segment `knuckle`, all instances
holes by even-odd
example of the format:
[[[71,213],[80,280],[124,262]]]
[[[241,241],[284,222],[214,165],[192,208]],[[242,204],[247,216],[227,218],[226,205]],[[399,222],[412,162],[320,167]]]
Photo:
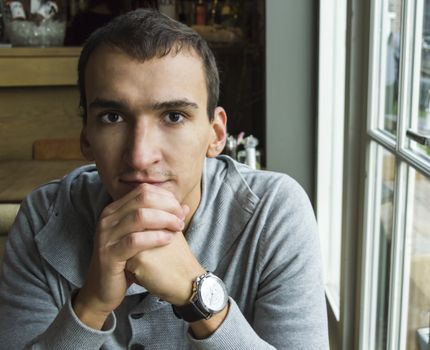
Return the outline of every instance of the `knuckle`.
[[[146,195],[142,192],[140,192],[135,198],[135,200],[139,203],[143,203],[145,200]]]
[[[107,229],[110,225],[108,218],[109,217],[101,217],[99,221],[99,228],[103,231]]]
[[[156,232],[154,235],[154,243],[157,245],[161,244],[165,242],[165,235],[160,232]]]
[[[112,204],[111,204],[107,206],[102,210],[102,211],[100,215],[101,218],[105,218],[111,215],[112,213],[113,215],[114,209],[112,208]]]
[[[140,192],[143,193],[149,191],[150,191],[151,187],[152,186],[147,183],[144,183],[140,185]]]
[[[125,243],[128,248],[132,248],[136,246],[138,244],[139,238],[137,234],[138,233],[131,233],[128,235],[127,236],[125,240]]]
[[[149,183],[144,183],[143,186],[144,189],[147,190],[152,188],[152,185],[148,184]]]
[[[146,220],[146,213],[144,209],[142,208],[137,208],[134,213],[134,218],[135,222],[140,223],[144,223]]]
[[[166,232],[159,231],[155,232],[153,239],[155,245],[163,245],[167,243],[168,239],[168,238],[170,234],[166,234]]]

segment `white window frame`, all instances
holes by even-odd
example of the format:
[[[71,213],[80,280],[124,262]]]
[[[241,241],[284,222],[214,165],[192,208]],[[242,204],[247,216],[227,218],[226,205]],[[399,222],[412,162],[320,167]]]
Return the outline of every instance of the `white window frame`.
[[[408,302],[408,284],[403,281],[409,281],[409,267],[405,261],[410,246],[409,241],[412,230],[412,206],[407,207],[407,202],[411,203],[414,185],[413,168],[430,176],[430,163],[407,147],[409,141],[406,137],[406,130],[409,124],[409,116],[418,114],[420,55],[413,52],[421,52],[421,42],[418,40],[414,42],[414,38],[421,38],[424,0],[417,1],[404,1],[402,9],[403,16],[402,23],[401,61],[399,82],[400,104],[398,125],[396,137],[397,142],[388,134],[382,130],[377,129],[381,121],[378,117],[384,114],[384,79],[377,80],[385,70],[384,60],[386,56],[384,53],[385,45],[381,40],[380,28],[385,26],[380,21],[387,17],[381,12],[380,1],[371,1],[370,19],[371,18],[369,63],[368,120],[367,133],[369,137],[367,157],[367,171],[369,175],[366,184],[366,193],[364,213],[364,233],[361,284],[362,292],[360,302],[359,331],[359,349],[365,350],[374,349],[375,339],[377,271],[377,265],[374,260],[379,246],[378,238],[371,235],[379,218],[377,207],[380,202],[375,194],[378,178],[378,170],[376,156],[376,147],[381,146],[390,151],[397,160],[394,206],[393,239],[392,243],[389,305],[387,333],[387,349],[391,350],[406,349],[406,339],[407,317],[401,316],[407,314]]]
[[[326,296],[332,311],[337,321],[339,321],[340,309],[340,290],[341,224],[342,199],[343,173],[344,112],[345,72],[346,6],[346,2],[341,0],[320,0],[319,58],[318,97],[317,159],[316,194],[316,213],[321,239],[324,263]]]

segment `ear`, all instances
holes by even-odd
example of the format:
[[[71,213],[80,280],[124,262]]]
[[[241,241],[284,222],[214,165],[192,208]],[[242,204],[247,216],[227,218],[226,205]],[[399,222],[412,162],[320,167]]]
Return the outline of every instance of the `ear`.
[[[83,125],[80,135],[80,146],[81,152],[85,158],[86,159],[89,161],[94,161],[93,152],[92,154],[91,146],[88,140],[87,133],[86,125]]]
[[[225,145],[226,141],[226,134],[227,116],[225,110],[221,107],[216,107],[214,113],[214,118],[211,123],[212,131],[212,138],[210,143],[209,143],[206,155],[207,157],[211,158],[215,157],[221,153]]]

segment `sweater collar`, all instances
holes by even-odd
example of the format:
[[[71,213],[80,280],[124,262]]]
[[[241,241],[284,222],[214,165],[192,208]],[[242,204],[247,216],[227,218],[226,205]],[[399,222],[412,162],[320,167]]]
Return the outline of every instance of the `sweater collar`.
[[[42,257],[60,274],[67,280],[78,288],[82,287],[90,261],[93,247],[94,231],[93,223],[95,217],[100,213],[99,209],[109,203],[110,197],[98,181],[93,180],[98,177],[97,171],[94,165],[89,165],[74,170],[61,181],[57,196],[50,216],[44,228],[36,234],[35,240]],[[73,197],[73,189],[75,185],[82,185],[82,195],[80,203]],[[88,210],[85,216],[81,215],[83,207]]]
[[[186,238],[195,256],[205,269],[209,271],[216,271],[217,266],[229,250],[241,233],[250,219],[258,203],[259,199],[251,190],[240,174],[237,168],[237,163],[227,156],[221,156],[216,159],[206,159],[202,180],[202,199],[186,233]]]

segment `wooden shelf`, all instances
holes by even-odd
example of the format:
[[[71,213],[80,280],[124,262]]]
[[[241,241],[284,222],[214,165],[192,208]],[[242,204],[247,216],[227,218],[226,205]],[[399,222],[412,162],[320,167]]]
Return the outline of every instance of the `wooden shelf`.
[[[77,84],[77,65],[78,59],[81,49],[80,47],[65,47],[33,48],[24,47],[22,48],[0,48],[0,70],[2,73],[0,76],[0,87],[24,87],[47,86],[72,86]]]
[[[0,48],[0,59],[4,57],[26,57],[30,56],[45,57],[78,57],[81,51],[81,47],[14,47],[10,48]]]
[[[13,160],[0,161],[0,203],[19,203],[32,191],[39,186],[52,180],[61,178],[74,169],[78,167],[90,163],[86,161],[72,160],[59,161]]]

